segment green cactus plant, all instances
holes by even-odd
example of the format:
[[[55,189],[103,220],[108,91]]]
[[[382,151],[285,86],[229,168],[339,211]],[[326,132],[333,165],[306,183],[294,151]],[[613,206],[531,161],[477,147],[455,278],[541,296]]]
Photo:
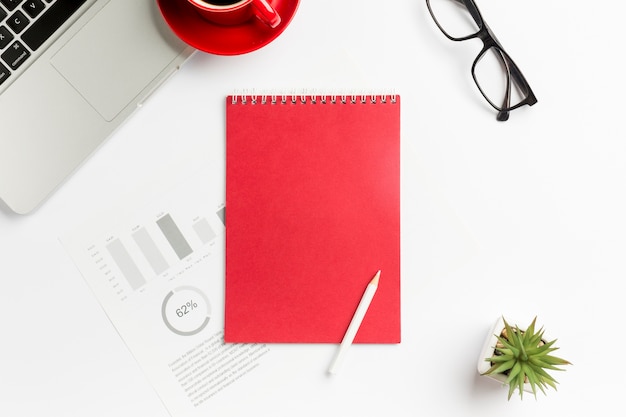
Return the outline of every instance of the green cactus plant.
[[[497,341],[493,356],[484,359],[492,365],[483,375],[502,374],[506,376],[505,383],[509,386],[508,397],[509,401],[516,389],[523,399],[524,385],[529,384],[533,394],[537,395],[537,388],[546,395],[546,388],[551,387],[556,390],[557,381],[546,371],[564,371],[558,366],[571,365],[569,361],[550,355],[554,351],[559,349],[553,345],[557,340],[545,341],[543,337],[544,332],[543,328],[535,331],[536,317],[525,330],[520,330],[518,326],[512,327],[503,318],[504,328],[500,335],[496,335]]]

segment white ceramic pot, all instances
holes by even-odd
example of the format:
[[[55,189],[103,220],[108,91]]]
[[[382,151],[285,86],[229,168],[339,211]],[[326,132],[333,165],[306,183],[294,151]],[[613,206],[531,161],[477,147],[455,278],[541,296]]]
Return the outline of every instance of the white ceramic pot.
[[[478,371],[480,374],[506,385],[507,376],[503,374],[497,374],[483,375],[489,370],[491,366],[490,362],[484,360],[493,356],[494,356],[495,348],[497,341],[497,336],[500,335],[505,326],[503,317],[500,317],[495,323],[487,336],[479,357],[477,367]],[[526,327],[521,327],[520,323],[507,320],[507,321],[511,327],[515,327],[517,325],[522,331],[526,330]],[[529,383],[524,383],[524,391],[531,393],[533,392]]]

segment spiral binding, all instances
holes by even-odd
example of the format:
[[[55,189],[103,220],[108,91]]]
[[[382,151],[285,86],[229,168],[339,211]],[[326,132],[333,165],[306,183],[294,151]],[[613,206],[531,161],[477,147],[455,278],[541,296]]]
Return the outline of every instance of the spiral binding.
[[[326,104],[375,104],[379,103],[384,104],[388,103],[395,104],[397,101],[397,94],[352,94],[348,95],[344,94],[340,95],[324,94],[319,95],[315,94],[264,94],[260,95],[254,94],[234,94],[230,97],[233,105],[239,103],[243,105],[270,104],[275,105],[280,104],[284,105],[289,104],[319,104],[317,103]]]

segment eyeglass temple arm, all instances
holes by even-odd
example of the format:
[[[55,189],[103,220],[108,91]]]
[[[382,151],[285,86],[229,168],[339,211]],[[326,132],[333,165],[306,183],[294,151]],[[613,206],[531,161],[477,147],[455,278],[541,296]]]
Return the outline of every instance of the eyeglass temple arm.
[[[499,111],[497,115],[497,120],[500,121],[506,121],[509,119],[510,113],[508,110],[501,110],[503,111]]]
[[[501,107],[504,109],[510,107],[511,89],[511,70],[506,59],[503,54],[499,51],[501,58],[504,63],[506,71],[505,70],[506,76],[506,87],[502,105]],[[509,110],[500,110],[497,115],[497,121],[507,121],[509,118]]]
[[[527,97],[529,106],[535,104],[537,101],[528,83],[515,64],[514,64],[509,71],[516,85],[520,86],[522,90],[527,90],[528,95]]]
[[[509,66],[509,61],[504,54],[500,53],[501,58],[504,64],[506,71],[506,90],[502,108],[506,108],[510,106],[512,80],[514,84],[520,87],[520,90],[528,90],[528,104],[532,105],[536,103],[536,100],[527,82],[515,64]],[[485,24],[486,29],[499,49],[497,50],[502,51],[503,47],[495,35],[487,25]],[[509,119],[509,111],[503,110],[498,113],[497,118],[498,121],[505,121]]]
[[[509,61],[501,51],[500,55],[505,67],[506,77],[506,87],[505,96],[503,100],[502,108],[508,108],[510,105],[512,82],[516,85],[523,91],[527,90],[527,104],[532,106],[537,101],[529,85],[515,64],[509,66]],[[509,111],[503,110],[498,113],[497,118],[498,121],[506,121],[509,117]]]
[[[529,87],[525,79],[517,69],[516,65],[509,66],[507,60],[504,55],[501,54],[502,59],[505,63],[505,66],[507,70],[507,74],[511,75],[516,85]],[[495,35],[487,25],[485,24],[487,30],[489,34],[493,40],[500,50],[504,50],[501,44]],[[510,80],[508,80],[508,84],[510,85]]]

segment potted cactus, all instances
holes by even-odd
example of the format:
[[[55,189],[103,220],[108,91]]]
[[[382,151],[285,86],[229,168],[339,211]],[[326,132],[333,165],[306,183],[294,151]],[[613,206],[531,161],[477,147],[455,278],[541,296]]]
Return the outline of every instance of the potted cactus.
[[[568,361],[551,355],[551,353],[559,348],[554,347],[555,340],[545,341],[543,328],[535,330],[536,317],[526,329],[520,329],[517,325],[511,326],[504,318],[500,318],[494,326],[493,330],[486,341],[478,363],[478,370],[481,375],[488,376],[508,386],[508,400],[517,389],[522,399],[524,391],[529,392],[536,396],[538,389],[546,395],[546,388],[556,388],[557,382],[547,371],[563,371],[559,366],[570,365]]]

